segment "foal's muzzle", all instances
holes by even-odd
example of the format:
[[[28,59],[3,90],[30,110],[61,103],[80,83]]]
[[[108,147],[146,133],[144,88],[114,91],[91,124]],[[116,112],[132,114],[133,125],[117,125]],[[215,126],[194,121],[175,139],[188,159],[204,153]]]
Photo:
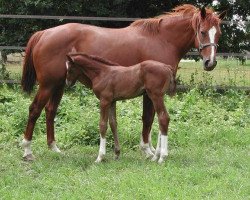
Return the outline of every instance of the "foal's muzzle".
[[[70,80],[69,82],[67,78],[65,82],[68,87],[72,86],[72,82]]]

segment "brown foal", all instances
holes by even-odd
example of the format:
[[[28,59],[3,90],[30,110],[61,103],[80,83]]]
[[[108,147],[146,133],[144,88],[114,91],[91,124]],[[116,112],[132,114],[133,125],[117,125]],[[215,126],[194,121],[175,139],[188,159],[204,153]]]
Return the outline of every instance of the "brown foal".
[[[66,81],[67,85],[72,85],[83,76],[86,76],[91,80],[92,88],[96,96],[100,101],[100,121],[99,125],[100,131],[100,145],[99,154],[95,162],[101,162],[105,156],[106,150],[106,137],[107,125],[108,119],[114,137],[116,158],[118,158],[120,153],[119,143],[117,134],[116,111],[116,101],[119,100],[133,98],[146,93],[152,101],[153,105],[158,117],[159,127],[160,131],[159,132],[158,142],[155,155],[151,155],[153,160],[158,160],[159,163],[162,163],[168,154],[167,144],[168,140],[167,136],[169,121],[170,119],[164,104],[164,96],[167,91],[172,94],[175,89],[175,82],[174,78],[175,76],[170,65],[168,65],[155,61],[150,60],[128,67],[124,67],[96,56],[92,56],[80,53],[68,54],[68,61],[66,62],[67,70],[67,74]]]

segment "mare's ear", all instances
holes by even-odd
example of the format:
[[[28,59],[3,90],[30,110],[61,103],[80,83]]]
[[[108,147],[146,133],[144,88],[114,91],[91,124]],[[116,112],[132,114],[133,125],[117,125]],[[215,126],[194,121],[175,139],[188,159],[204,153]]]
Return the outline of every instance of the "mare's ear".
[[[202,19],[204,20],[206,17],[206,10],[205,6],[202,6],[202,8],[200,8],[200,14]]]
[[[160,25],[163,19],[162,18],[158,20],[158,32],[160,29]]]
[[[73,58],[69,55],[67,55],[67,60],[72,63],[74,63],[74,62]]]
[[[226,17],[227,13],[227,10],[224,11],[219,14],[219,18],[222,20]]]

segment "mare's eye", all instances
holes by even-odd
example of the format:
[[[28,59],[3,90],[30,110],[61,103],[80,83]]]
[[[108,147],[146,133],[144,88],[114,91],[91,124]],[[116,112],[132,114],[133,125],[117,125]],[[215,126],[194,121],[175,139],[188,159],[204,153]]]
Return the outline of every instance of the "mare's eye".
[[[201,31],[201,34],[204,38],[206,36],[206,32],[205,31]]]

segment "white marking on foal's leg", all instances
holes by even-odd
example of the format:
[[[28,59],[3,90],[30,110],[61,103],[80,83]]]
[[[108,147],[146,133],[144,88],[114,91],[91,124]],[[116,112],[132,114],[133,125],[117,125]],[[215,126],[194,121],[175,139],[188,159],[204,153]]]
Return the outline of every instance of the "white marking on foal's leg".
[[[215,27],[214,26],[207,32],[209,33],[210,43],[214,43],[215,37],[216,32],[217,32]],[[213,62],[214,61],[215,53],[215,47],[213,46],[211,46],[211,50],[210,61]]]
[[[154,156],[154,155],[150,148],[150,144],[148,143],[144,143],[142,136],[141,135],[141,139],[140,146],[141,150],[145,153],[147,158],[150,158]]]
[[[26,161],[34,160],[34,158],[32,154],[31,145],[31,141],[29,141],[25,139],[23,139],[22,142],[22,147],[24,148],[24,152],[23,159],[28,160]]]
[[[156,161],[160,155],[161,151],[161,131],[160,133],[159,131],[157,144],[154,157],[153,156],[152,161]]]
[[[53,141],[50,145],[49,143],[49,147],[52,151],[56,152],[61,153],[60,149],[58,148],[55,141]]]
[[[102,161],[106,153],[106,138],[104,138],[100,137],[100,143],[99,154],[95,162],[99,163],[100,162]]]
[[[164,162],[164,161],[168,155],[168,136],[166,135],[161,135],[161,144],[160,157],[158,161],[158,163],[160,163]]]

